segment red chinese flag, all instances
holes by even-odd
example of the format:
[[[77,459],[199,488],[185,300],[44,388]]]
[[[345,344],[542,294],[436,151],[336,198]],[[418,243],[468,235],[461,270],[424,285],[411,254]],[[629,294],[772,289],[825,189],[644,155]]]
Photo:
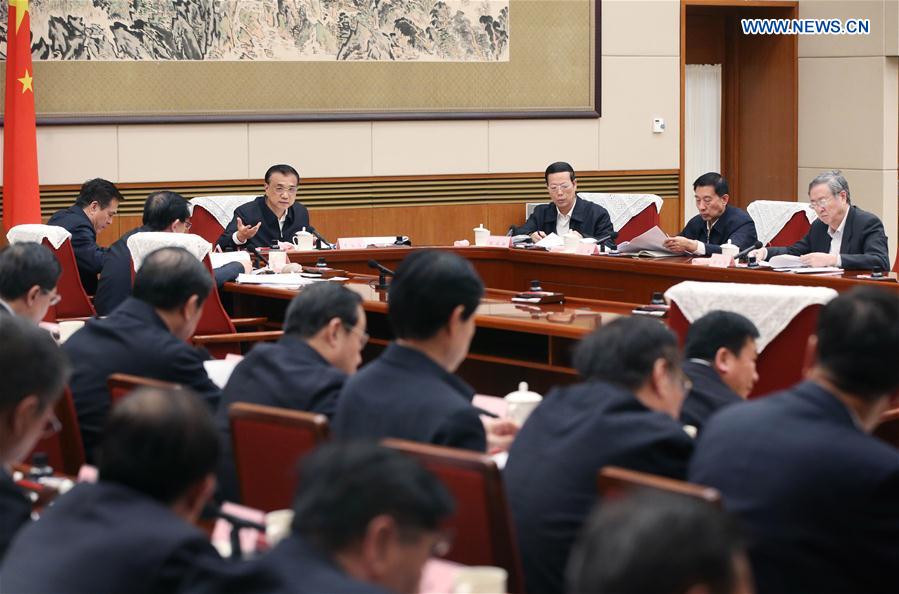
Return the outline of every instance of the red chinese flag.
[[[6,87],[4,116],[3,207],[3,226],[8,230],[16,225],[28,223],[40,223],[41,219],[37,159],[35,113],[30,27],[29,0],[9,0],[7,37]]]

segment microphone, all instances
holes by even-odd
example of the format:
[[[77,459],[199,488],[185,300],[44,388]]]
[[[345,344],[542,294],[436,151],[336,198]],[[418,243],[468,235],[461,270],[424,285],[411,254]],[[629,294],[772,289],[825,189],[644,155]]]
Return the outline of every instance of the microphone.
[[[269,262],[261,253],[257,247],[253,246],[249,249],[251,249],[252,253],[257,257],[258,261],[262,263],[263,266],[269,266]]]
[[[613,231],[608,234],[597,239],[596,241],[597,245],[605,245],[609,240],[613,241],[618,237],[618,232]]]
[[[737,261],[747,256],[751,251],[762,248],[763,246],[762,242],[756,241],[753,245],[741,251],[734,257],[734,261]]]
[[[335,249],[333,244],[329,242],[313,227],[310,226],[305,229],[318,239],[321,245],[327,246],[327,249]]]
[[[390,270],[373,259],[368,259],[368,266],[379,271],[378,287],[377,288],[381,290],[385,290],[389,288],[389,284],[387,283],[386,276],[395,276],[394,271]]]

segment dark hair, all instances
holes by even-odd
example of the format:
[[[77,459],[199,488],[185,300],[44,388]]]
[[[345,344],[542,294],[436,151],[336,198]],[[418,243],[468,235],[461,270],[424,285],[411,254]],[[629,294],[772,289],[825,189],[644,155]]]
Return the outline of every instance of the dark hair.
[[[389,289],[388,302],[388,317],[395,336],[399,338],[418,339],[429,339],[447,324],[454,309],[459,305],[463,306],[463,319],[468,319],[476,310],[484,291],[483,284],[470,262],[452,253],[434,250],[424,250],[410,255],[399,265]]]
[[[706,584],[713,594],[730,594],[734,589],[736,580],[735,557],[746,551],[742,537],[734,521],[722,511],[703,501],[682,495],[645,491],[614,501],[604,502],[588,521],[570,557],[567,570],[568,591],[608,594],[681,594],[696,584]]]
[[[415,530],[436,530],[440,522],[453,511],[452,498],[440,482],[411,457],[373,443],[345,442],[325,445],[304,460],[300,470],[301,477],[294,505],[293,530],[327,552],[336,553],[350,546],[364,535],[371,520],[378,515],[392,515],[400,528]]]
[[[719,349],[723,347],[738,356],[749,339],[755,339],[759,338],[759,332],[754,323],[741,314],[725,311],[718,310],[710,312],[693,322],[688,329],[684,351],[684,357],[702,359],[706,361],[713,361]]]
[[[198,395],[187,389],[140,388],[113,407],[107,420],[98,452],[98,472],[101,480],[122,484],[165,504],[169,504],[185,493],[188,488],[216,469],[220,450],[219,437],[209,408]]]
[[[70,373],[70,368],[67,356],[56,344],[50,334],[27,319],[9,315],[1,315],[0,320],[0,365],[0,411],[7,411],[12,409],[28,395],[37,395],[42,409],[51,404],[61,395]]]
[[[10,245],[0,252],[0,298],[9,301],[21,298],[35,285],[39,286],[43,291],[51,291],[57,285],[61,272],[61,266],[51,250],[42,244],[31,242],[22,242]]]
[[[702,175],[695,180],[693,184],[694,192],[698,187],[709,186],[713,186],[716,194],[720,197],[729,194],[729,185],[725,178],[716,172],[709,172]]]
[[[616,319],[583,338],[576,348],[574,356],[574,364],[581,376],[588,380],[599,380],[617,384],[633,391],[637,389],[650,379],[655,361],[662,357],[674,368],[680,363],[676,336],[658,320],[634,316]]]
[[[358,322],[357,308],[362,302],[361,295],[339,284],[322,282],[304,288],[300,294],[293,298],[287,310],[284,323],[284,334],[292,334],[304,338],[312,337],[330,322],[335,317],[340,319],[343,324],[349,328],[354,327]]]
[[[285,175],[292,175],[296,177],[298,185],[300,181],[300,175],[294,167],[286,164],[277,164],[268,168],[264,177],[265,183],[269,183],[271,175],[276,172]]]
[[[872,287],[857,287],[838,296],[823,307],[818,318],[817,336],[818,363],[827,373],[830,379],[841,390],[868,400],[875,400],[899,389],[899,365],[895,364],[899,349],[899,295],[883,289]]]
[[[184,305],[192,295],[198,295],[200,305],[205,301],[213,287],[212,275],[195,256],[181,247],[165,247],[154,251],[145,258],[140,268],[135,275],[133,290],[134,297],[162,310],[170,310]]]
[[[149,227],[151,231],[163,231],[175,221],[184,221],[190,217],[190,210],[188,201],[178,193],[163,190],[150,193],[145,202],[142,221],[144,226]]]
[[[548,185],[548,176],[551,174],[563,172],[569,172],[571,181],[576,181],[576,175],[574,170],[570,164],[566,162],[555,162],[548,166],[545,171],[545,180]]]
[[[74,205],[84,208],[90,205],[92,202],[97,201],[101,209],[107,208],[113,200],[121,202],[125,199],[114,184],[104,179],[99,178],[94,178],[83,183]]]

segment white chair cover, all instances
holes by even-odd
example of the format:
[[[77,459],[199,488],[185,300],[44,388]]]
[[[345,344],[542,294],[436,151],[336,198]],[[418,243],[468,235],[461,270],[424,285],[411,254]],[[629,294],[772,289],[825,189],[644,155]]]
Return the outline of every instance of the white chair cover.
[[[230,223],[234,215],[234,211],[240,206],[254,199],[256,195],[222,195],[218,196],[201,196],[190,199],[191,209],[195,206],[199,205],[210,213],[224,228]]]
[[[635,216],[651,205],[654,205],[659,213],[663,204],[663,199],[657,195],[641,194],[581,193],[577,193],[579,198],[602,205],[608,212],[614,229],[617,232]],[[537,206],[547,202],[528,202],[526,206],[526,219],[531,215]]]
[[[767,245],[783,228],[796,212],[804,212],[810,224],[817,218],[816,212],[807,203],[782,201],[757,200],[749,204],[747,211],[755,223],[758,239],[763,245]]]
[[[690,323],[713,310],[723,310],[742,314],[753,322],[761,333],[756,345],[760,352],[785,329],[796,315],[810,305],[824,305],[839,294],[834,289],[821,287],[684,281],[668,289],[665,294],[666,299],[676,303]]]
[[[13,227],[8,231],[7,236],[9,243],[31,242],[40,243],[45,237],[55,249],[59,249],[62,244],[71,237],[71,233],[62,227],[40,224],[24,224]]]
[[[162,232],[139,232],[128,238],[127,245],[131,255],[135,271],[139,270],[144,258],[154,251],[164,247],[182,247],[194,255],[201,262],[211,251],[213,245],[197,235],[184,233]]]

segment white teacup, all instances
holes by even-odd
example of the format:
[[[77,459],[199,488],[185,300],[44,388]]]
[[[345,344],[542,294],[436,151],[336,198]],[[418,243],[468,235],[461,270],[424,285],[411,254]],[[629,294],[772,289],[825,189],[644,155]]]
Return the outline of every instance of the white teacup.
[[[292,509],[282,509],[273,511],[266,514],[265,518],[266,534],[266,539],[270,547],[274,547],[279,542],[290,535],[291,527],[294,517],[294,513]]]
[[[70,336],[79,330],[85,325],[85,321],[75,320],[69,321],[62,321],[58,323],[59,340],[59,344],[63,344]]]
[[[577,248],[578,244],[582,238],[579,234],[571,232],[567,232],[563,237],[564,244],[564,248],[567,250],[573,251]]]
[[[456,574],[453,592],[457,594],[493,594],[506,592],[507,571],[503,568],[488,566],[469,566],[459,568]]]
[[[273,250],[269,252],[268,259],[270,269],[274,272],[277,273],[281,272],[282,268],[288,263],[288,257],[286,252],[278,250]]]
[[[305,251],[314,250],[314,236],[305,230],[304,226],[301,231],[297,232],[292,239],[292,241],[298,250]]]
[[[527,382],[520,382],[518,390],[507,394],[504,398],[507,404],[507,411],[506,416],[521,428],[528,417],[539,404],[542,400],[542,396],[535,392],[529,391]]]
[[[731,258],[735,258],[740,250],[739,246],[735,245],[729,241],[726,243],[721,245],[721,250],[722,254]]]
[[[475,238],[475,246],[486,246],[490,235],[490,230],[481,225],[478,227],[473,229]]]

